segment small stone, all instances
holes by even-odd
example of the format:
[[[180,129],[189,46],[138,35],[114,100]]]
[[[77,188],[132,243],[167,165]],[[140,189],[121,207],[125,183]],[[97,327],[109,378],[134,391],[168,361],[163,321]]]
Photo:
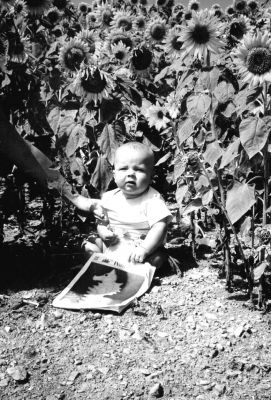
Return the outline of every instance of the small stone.
[[[63,315],[63,313],[57,310],[53,312],[54,318],[57,319],[62,319]]]
[[[73,384],[75,380],[80,374],[78,371],[72,371],[71,374],[70,374],[66,384],[68,385],[72,385]]]
[[[0,380],[0,387],[4,387],[8,386],[8,379],[6,378],[4,378]]]
[[[28,377],[28,373],[24,367],[22,366],[13,366],[15,367],[10,367],[6,370],[7,374],[11,376],[15,381],[22,382],[26,381],[26,380]]]
[[[236,329],[235,328],[234,335],[236,338],[241,337],[244,332],[244,328],[242,325],[240,326]]]
[[[217,357],[219,353],[218,349],[216,349],[212,351],[210,355],[211,358],[213,358]]]
[[[214,388],[214,390],[218,396],[222,396],[225,393],[226,389],[226,385],[222,384],[216,384]]]
[[[149,392],[150,399],[151,398],[159,398],[163,397],[164,393],[164,391],[163,387],[160,382],[159,382],[152,386],[152,387]]]

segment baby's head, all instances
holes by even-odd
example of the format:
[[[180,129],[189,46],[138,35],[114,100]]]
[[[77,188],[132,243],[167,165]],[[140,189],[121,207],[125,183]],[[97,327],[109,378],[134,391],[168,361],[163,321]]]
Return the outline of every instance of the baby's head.
[[[122,145],[116,150],[115,157],[115,163],[114,175],[116,184],[123,192],[127,198],[133,198],[137,197],[146,191],[150,184],[152,176],[154,164],[154,155],[151,149],[142,143],[136,142],[129,142]]]

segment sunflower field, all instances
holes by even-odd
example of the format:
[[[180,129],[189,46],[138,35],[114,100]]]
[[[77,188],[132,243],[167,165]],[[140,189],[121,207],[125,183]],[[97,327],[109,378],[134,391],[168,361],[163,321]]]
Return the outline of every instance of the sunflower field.
[[[269,223],[271,209],[270,204],[271,50],[271,10],[266,3],[260,4],[254,0],[235,0],[232,5],[224,9],[217,3],[209,9],[202,9],[198,0],[191,0],[186,7],[177,0],[98,0],[76,6],[68,0],[0,0],[0,127],[1,174],[3,178],[4,194],[14,192],[14,187],[30,177],[47,189],[56,189],[70,199],[76,191],[95,198],[112,186],[112,169],[115,149],[122,143],[133,140],[140,141],[151,147],[156,155],[156,174],[153,182],[166,198],[178,204],[178,221],[184,221],[191,226],[191,244],[195,253],[199,244],[210,244],[205,234],[211,224],[218,232],[213,252],[222,248],[227,284],[230,288],[233,267],[237,265],[243,272],[251,293],[255,281],[260,282],[260,304],[264,304],[264,289],[269,275],[271,231]],[[25,177],[14,181],[14,163]],[[48,191],[46,201],[53,207],[58,200]],[[5,220],[5,210],[1,204],[2,227]]]

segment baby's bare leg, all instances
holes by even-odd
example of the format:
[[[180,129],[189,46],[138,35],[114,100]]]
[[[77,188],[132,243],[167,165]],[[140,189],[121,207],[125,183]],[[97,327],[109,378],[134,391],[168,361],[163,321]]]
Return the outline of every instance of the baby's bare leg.
[[[103,251],[103,243],[101,239],[99,238],[95,238],[97,239],[93,239],[93,241],[89,240],[84,241],[82,246],[87,253],[91,255],[93,253],[102,253]]]
[[[155,269],[160,269],[167,261],[167,255],[165,249],[162,249],[160,248],[155,251],[149,256],[144,260],[147,262],[148,262],[155,267],[157,268]]]

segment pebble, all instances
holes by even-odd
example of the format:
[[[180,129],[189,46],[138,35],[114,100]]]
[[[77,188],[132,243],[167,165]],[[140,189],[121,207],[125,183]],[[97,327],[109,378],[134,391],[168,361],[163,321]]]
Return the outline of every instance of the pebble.
[[[163,397],[164,391],[162,384],[159,382],[152,386],[149,392],[149,397],[152,398],[159,398]]]
[[[7,374],[11,376],[15,381],[22,382],[26,380],[28,376],[28,372],[26,370],[23,366],[12,366],[14,367],[10,367],[6,369]]]

